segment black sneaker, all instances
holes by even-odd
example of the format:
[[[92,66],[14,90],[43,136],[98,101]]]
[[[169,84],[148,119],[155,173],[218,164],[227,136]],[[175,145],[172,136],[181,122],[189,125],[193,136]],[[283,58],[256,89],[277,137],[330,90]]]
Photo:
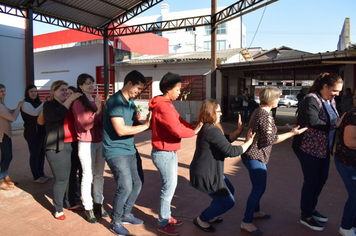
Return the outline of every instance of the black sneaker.
[[[327,217],[323,215],[319,212],[316,210],[313,212],[313,218],[320,222],[324,222],[322,223],[328,222],[328,218]]]
[[[305,219],[307,218],[301,217],[300,222],[301,223],[306,226],[313,230],[318,231],[323,231],[324,229],[324,227],[316,220],[312,217],[310,220]]]

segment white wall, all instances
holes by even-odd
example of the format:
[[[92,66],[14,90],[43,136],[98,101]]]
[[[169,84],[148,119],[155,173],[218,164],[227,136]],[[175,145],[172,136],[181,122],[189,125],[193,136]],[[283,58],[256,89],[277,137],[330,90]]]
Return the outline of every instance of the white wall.
[[[194,31],[186,31],[186,29],[175,30],[171,31],[166,31],[162,32],[162,36],[169,39],[169,53],[173,53],[190,52],[194,51],[194,43],[196,39],[196,51],[205,51],[208,49],[204,47],[204,41],[211,41],[211,36],[205,33],[205,26],[200,27],[196,27]],[[141,24],[149,22],[164,21],[168,20],[185,18],[194,16],[209,15],[211,14],[211,9],[209,8],[202,9],[185,11],[163,13],[159,15],[144,17],[136,17],[127,22],[128,25],[134,25]],[[241,18],[236,18],[226,23],[226,27],[227,31],[226,34],[217,34],[217,40],[226,40],[226,49],[239,48],[241,47],[241,34],[240,36],[241,28]],[[246,35],[246,28],[242,23],[242,32],[244,39]],[[245,47],[245,41],[243,38],[242,47]],[[219,7],[218,11],[223,9],[225,7]]]
[[[35,53],[34,57],[36,86],[43,90],[49,90],[52,83],[57,80],[63,80],[76,87],[76,81],[79,74],[84,73],[90,74],[96,79],[96,66],[100,66],[103,65],[103,44],[93,44],[91,45],[79,46],[75,47],[39,52]],[[60,72],[62,71],[69,71],[67,72]]]
[[[156,68],[152,65],[131,65],[115,66],[115,79],[117,91],[123,87],[123,82],[125,77],[129,72],[133,70],[137,70],[141,72],[145,77],[152,77],[153,81],[152,92],[153,97],[163,93],[159,90],[159,83],[162,77],[168,72],[176,73],[181,76],[200,75],[206,75],[206,98],[210,97],[210,61],[206,62],[198,62],[167,64],[157,64]],[[174,101],[173,103],[181,116],[181,117],[185,119],[185,113],[188,113],[189,105],[187,101]],[[196,120],[202,101],[191,101],[192,112],[194,115],[194,120]],[[148,111],[148,100],[136,100],[135,103],[141,105],[145,108],[143,114],[142,112],[142,117],[145,117]],[[220,83],[220,80],[217,82]]]
[[[12,109],[16,107],[19,101],[24,99],[24,93],[26,85],[26,68],[25,45],[25,20],[22,18],[8,15],[0,13],[0,83],[5,84],[6,90],[5,102],[7,107]],[[20,114],[19,117],[14,123],[18,124],[23,123]]]

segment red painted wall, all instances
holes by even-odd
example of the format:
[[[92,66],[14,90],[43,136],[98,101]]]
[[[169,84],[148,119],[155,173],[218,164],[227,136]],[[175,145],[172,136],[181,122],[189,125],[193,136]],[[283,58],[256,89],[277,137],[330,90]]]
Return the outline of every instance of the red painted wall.
[[[154,55],[163,54],[168,54],[169,52],[168,39],[151,33],[147,33],[145,34],[133,35],[111,38],[110,39],[115,42],[115,45],[119,40],[121,47],[121,49],[142,54]],[[74,30],[65,30],[41,35],[34,36],[34,49],[51,46],[72,43],[88,41],[90,40],[103,39],[102,37]]]

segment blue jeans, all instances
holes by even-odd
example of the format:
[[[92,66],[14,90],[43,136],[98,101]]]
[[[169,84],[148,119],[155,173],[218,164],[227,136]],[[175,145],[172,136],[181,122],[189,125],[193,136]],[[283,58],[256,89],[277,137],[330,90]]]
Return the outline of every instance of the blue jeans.
[[[339,161],[340,160],[335,159],[335,164],[338,171],[343,181],[349,196],[345,204],[344,209],[343,215],[341,223],[341,227],[344,229],[351,229],[352,227],[356,227],[356,168],[344,165],[344,164]]]
[[[249,176],[252,184],[252,189],[247,202],[246,210],[244,215],[243,222],[248,223],[252,223],[253,217],[253,212],[260,212],[260,200],[265,191],[266,187],[267,179],[267,171],[266,164],[258,160],[249,159],[246,155],[241,155],[243,163],[249,172]]]
[[[45,137],[43,136],[41,137],[25,137],[25,138],[27,142],[30,154],[30,158],[29,162],[31,170],[34,180],[36,180],[44,175],[45,154],[45,151],[43,146]]]
[[[106,161],[112,172],[117,186],[113,204],[113,210],[111,216],[112,222],[116,223],[121,222],[121,218],[131,213],[131,211],[140,192],[142,187],[143,181],[143,176],[142,163],[141,158],[138,153],[130,155],[126,155],[106,160]]]
[[[201,213],[199,217],[203,222],[207,222],[215,217],[219,216],[223,214],[232,208],[235,204],[235,200],[233,196],[234,192],[234,188],[231,183],[226,177],[225,174],[223,177],[226,184],[231,193],[229,196],[220,196],[209,194],[209,195],[213,200],[208,208],[207,208]]]
[[[162,227],[168,224],[168,220],[170,219],[171,215],[170,205],[177,185],[177,178],[178,180],[177,171],[178,166],[177,157],[177,153],[174,151],[164,151],[160,150],[152,149],[151,155],[153,163],[156,167],[159,173],[161,181],[161,192],[159,204],[159,213],[158,226]]]
[[[329,154],[326,158],[320,158],[316,157],[304,152],[298,148],[293,148],[294,152],[298,158],[304,175],[304,179],[301,196],[301,202],[300,204],[302,217],[307,218],[312,217],[312,215],[315,210],[318,200],[318,198],[328,177],[329,168],[330,164],[330,158]]]
[[[8,174],[8,170],[13,157],[12,150],[12,141],[10,137],[8,135],[4,134],[2,142],[0,143],[1,155],[1,167],[0,176],[0,180],[4,179],[6,178]]]

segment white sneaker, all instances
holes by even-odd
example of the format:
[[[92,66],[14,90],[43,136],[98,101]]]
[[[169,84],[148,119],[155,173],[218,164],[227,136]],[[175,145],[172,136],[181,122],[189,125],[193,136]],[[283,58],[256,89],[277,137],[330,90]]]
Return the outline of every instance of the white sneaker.
[[[355,231],[354,232],[353,228],[349,229],[343,229],[341,226],[339,229],[339,233],[344,236],[356,236]]]

